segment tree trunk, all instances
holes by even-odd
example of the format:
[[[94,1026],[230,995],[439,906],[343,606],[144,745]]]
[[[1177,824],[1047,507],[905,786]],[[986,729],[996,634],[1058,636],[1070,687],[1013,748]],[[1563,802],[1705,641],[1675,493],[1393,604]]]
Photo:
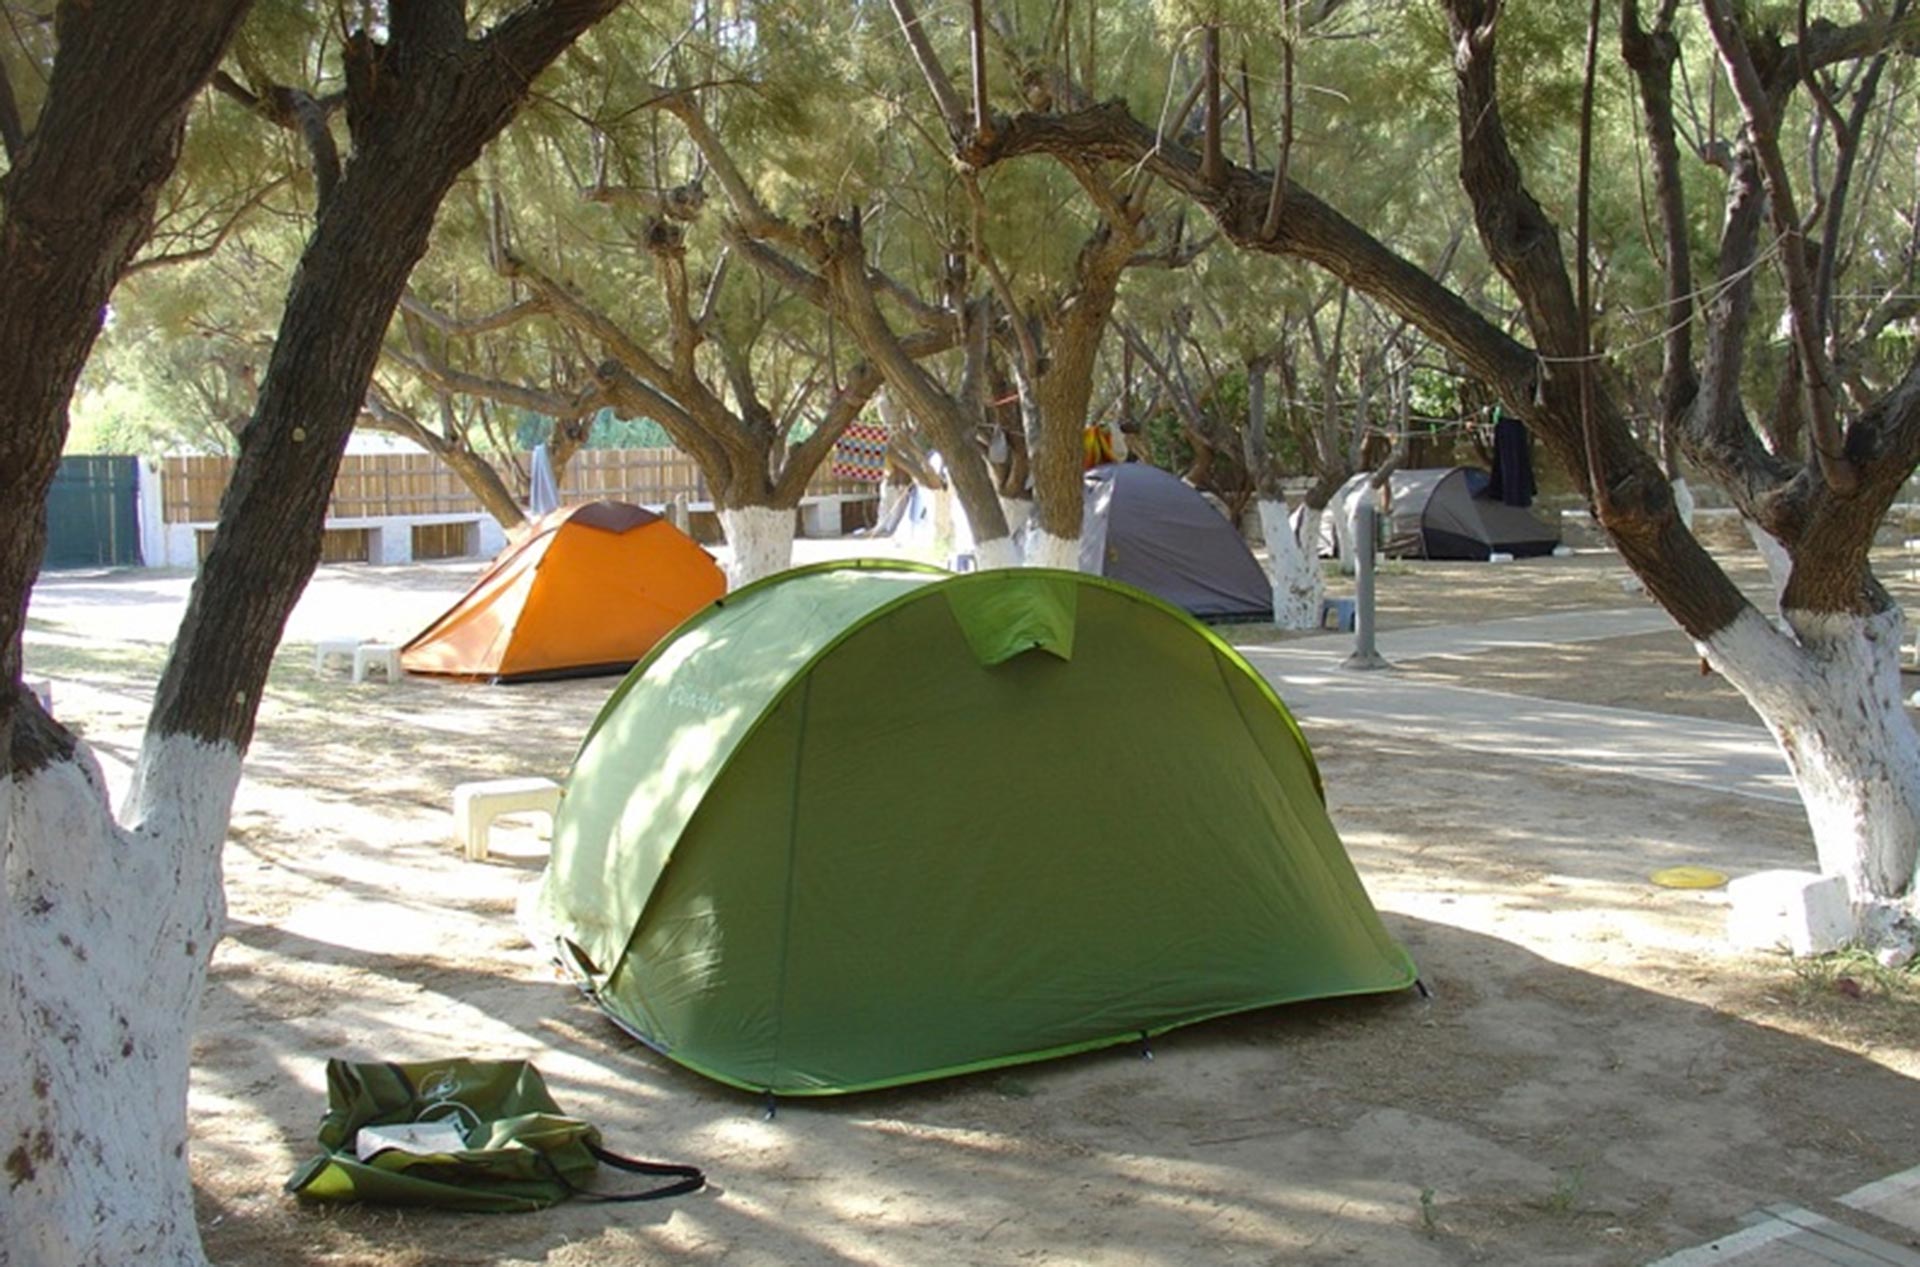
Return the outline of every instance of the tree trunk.
[[[186,1160],[189,1045],[187,1040],[224,916],[219,857],[241,762],[237,749],[177,735],[147,740],[124,830],[114,822],[97,764],[85,747],[15,781],[10,791],[9,902],[26,914],[9,933],[3,952],[11,985],[0,1048],[12,1071],[0,1100],[0,1137],[10,1142],[0,1261],[59,1267],[108,1263],[199,1264],[202,1259]]]
[[[371,412],[362,415],[358,424],[363,428],[397,436],[420,445],[439,459],[510,536],[526,523],[525,511],[494,466],[463,443],[453,443],[412,419]],[[556,462],[556,481],[562,474]]]
[[[1896,609],[1864,617],[1787,610],[1784,615],[1794,637],[1784,634],[1751,608],[1700,643],[1702,655],[1751,702],[1785,754],[1806,808],[1822,872],[1846,877],[1856,907],[1868,907],[1913,891],[1920,857],[1920,742],[1902,707],[1899,660],[1902,614]]]
[[[1866,563],[1874,528],[1920,457],[1920,362],[1902,383],[1850,422],[1847,456],[1853,489],[1844,496],[1819,479],[1774,471],[1734,403],[1699,416],[1695,458],[1713,466],[1714,446],[1724,447],[1735,496],[1781,526],[1795,563],[1786,614],[1805,641],[1804,662],[1748,649],[1765,620],[1677,520],[1669,477],[1634,439],[1615,398],[1597,386],[1588,412],[1580,405],[1579,376],[1542,373],[1542,364],[1581,355],[1578,314],[1554,222],[1526,188],[1503,131],[1494,79],[1495,6],[1480,0],[1447,0],[1460,127],[1461,176],[1486,253],[1516,294],[1534,344],[1530,348],[1490,324],[1463,299],[1290,180],[1278,233],[1256,233],[1271,181],[1231,167],[1219,184],[1199,180],[1196,155],[1133,119],[1121,102],[1062,115],[1022,115],[1009,120],[967,160],[981,167],[1029,151],[1137,162],[1207,210],[1225,238],[1245,248],[1316,264],[1406,318],[1455,357],[1541,438],[1567,470],[1593,474],[1597,509],[1623,558],[1684,631],[1727,663],[1729,675],[1782,740],[1819,835],[1843,838],[1822,848],[1822,862],[1846,876],[1854,892],[1886,900],[1906,898],[1913,889],[1910,797],[1919,786],[1896,682],[1877,661],[1822,622],[1865,622],[1865,632],[1849,637],[1870,640],[1888,603]],[[1855,711],[1847,734],[1833,700]]]
[[[222,917],[221,854],[230,807],[269,668],[287,617],[317,563],[327,499],[391,315],[447,188],[516,110],[533,75],[616,0],[539,0],[504,20],[484,42],[466,41],[463,8],[453,0],[419,0],[395,13],[390,47],[350,36],[348,116],[356,144],[354,158],[323,197],[316,227],[298,268],[253,421],[246,429],[218,528],[156,694],[124,819],[116,828],[90,755],[32,707],[20,717],[22,691],[0,693],[10,780],[0,798],[7,894],[0,918],[0,1056],[14,1075],[0,1081],[0,1149],[6,1149],[7,1180],[0,1187],[0,1260],[44,1267],[109,1263],[202,1264],[185,1147],[190,1024]],[[119,12],[98,15],[129,28],[118,66],[123,78],[157,60],[153,49],[181,46],[172,4],[157,29]],[[100,5],[63,10],[63,43],[93,15]],[[8,607],[23,611],[30,578],[6,578]],[[41,514],[45,499],[0,507],[0,519]],[[148,154],[140,175],[162,180],[168,164]],[[3,358],[9,388],[35,375]],[[76,337],[89,340],[99,317],[96,303]],[[117,92],[114,109],[94,116],[138,114]],[[17,624],[7,642],[17,676]]]
[[[1031,497],[1002,495],[999,500],[1003,516],[1008,526],[1010,536],[1017,541],[1022,540],[1027,533],[1032,522],[1035,503]]]
[[[1691,532],[1694,526],[1696,503],[1687,480],[1684,476],[1676,475],[1670,481],[1672,490],[1676,517],[1684,528]]]
[[[1092,379],[1104,318],[1089,330],[1087,320],[1075,309],[1080,320],[1049,322],[1049,362],[1032,383],[1033,404],[1038,416],[1038,443],[1029,445],[1029,460],[1034,493],[1033,513],[1025,550],[1027,566],[1075,569],[1078,564],[1083,509],[1085,456],[1082,436],[1092,392]],[[1111,310],[1110,291],[1075,296],[1083,306],[1106,298],[1105,308]]]
[[[1247,467],[1253,481],[1262,534],[1268,549],[1274,623],[1281,628],[1300,630],[1315,628],[1324,594],[1324,581],[1317,555],[1317,543],[1310,539],[1305,551],[1293,533],[1278,468],[1269,453],[1266,385],[1270,359],[1258,356],[1247,361],[1249,413],[1244,447]]]
[[[108,296],[150,231],[157,196],[173,170],[188,108],[214,70],[248,0],[188,0],[164,6],[129,0],[60,7],[55,69],[30,136],[11,153],[0,225],[0,775],[0,1066],[9,1072],[0,1082],[0,1262],[56,1267],[87,1263],[196,1264],[202,1260],[186,1165],[187,1033],[221,915],[216,862],[238,761],[184,741],[143,759],[147,785],[170,791],[152,815],[133,807],[131,832],[114,825],[96,762],[20,685],[22,631],[28,598],[45,550],[45,498],[66,437],[71,393],[100,330]],[[171,846],[183,836],[212,844],[178,857]]]
[[[726,568],[730,592],[786,569],[792,565],[796,510],[755,504],[723,507],[718,513],[731,551],[731,560]]]
[[[1302,630],[1315,628],[1326,589],[1317,554],[1317,542],[1311,536],[1305,546],[1295,538],[1286,501],[1262,497],[1257,504],[1262,531],[1268,548],[1272,578],[1274,623],[1280,628]],[[1311,528],[1317,538],[1319,511],[1303,513],[1303,525]]]

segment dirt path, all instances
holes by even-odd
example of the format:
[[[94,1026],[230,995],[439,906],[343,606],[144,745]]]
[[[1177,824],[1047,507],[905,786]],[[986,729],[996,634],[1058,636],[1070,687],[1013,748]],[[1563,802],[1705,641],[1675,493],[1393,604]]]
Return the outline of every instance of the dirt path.
[[[1283,1008],[1196,1027],[1157,1039],[1151,1063],[1124,1049],[874,1095],[787,1104],[770,1123],[754,1102],[658,1059],[617,1032],[524,946],[510,912],[544,852],[532,830],[499,832],[491,864],[464,864],[448,840],[452,784],[495,774],[560,774],[611,680],[487,690],[410,681],[391,688],[314,675],[304,640],[283,648],[238,804],[228,856],[231,934],[218,953],[195,1047],[195,1165],[209,1251],[223,1264],[1386,1263],[1635,1264],[1727,1231],[1752,1207],[1785,1199],[1808,1207],[1920,1159],[1920,1009],[1911,981],[1844,964],[1799,965],[1723,949],[1721,895],[1654,888],[1649,872],[1681,861],[1740,871],[1807,863],[1811,849],[1797,808],[1515,756],[1490,759],[1442,734],[1421,738],[1306,717],[1336,822],[1375,900],[1435,994]],[[664,1207],[564,1206],[540,1215],[483,1217],[301,1209],[278,1187],[313,1147],[325,1057],[420,1058],[452,1053],[534,1057],[566,1107],[602,1123],[614,1148],[703,1164],[714,1186]],[[26,657],[113,770],[131,753],[184,579],[119,576],[49,579],[36,597]],[[1399,674],[1553,698],[1748,722],[1675,634],[1404,665]],[[1498,568],[1393,566],[1382,578],[1383,620],[1405,626],[1627,604],[1618,561],[1596,555]],[[406,632],[459,591],[471,568],[325,568],[291,634]]]

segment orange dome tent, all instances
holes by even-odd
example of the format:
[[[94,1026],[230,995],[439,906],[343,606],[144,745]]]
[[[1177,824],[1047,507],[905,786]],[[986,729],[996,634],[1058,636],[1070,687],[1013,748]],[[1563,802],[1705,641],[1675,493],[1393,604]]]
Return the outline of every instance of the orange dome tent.
[[[402,648],[402,667],[411,672],[511,682],[625,671],[686,617],[725,593],[725,577],[710,555],[660,516],[632,504],[604,501],[559,509],[538,520],[527,538],[503,552],[458,602]]]

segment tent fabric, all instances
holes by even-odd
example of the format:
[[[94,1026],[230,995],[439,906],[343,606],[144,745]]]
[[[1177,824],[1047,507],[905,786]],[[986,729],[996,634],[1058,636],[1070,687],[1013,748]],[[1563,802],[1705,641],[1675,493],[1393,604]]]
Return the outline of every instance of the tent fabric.
[[[626,671],[682,619],[725,593],[725,576],[708,553],[661,517],[635,504],[601,501],[561,509],[535,522],[528,536],[502,553],[459,601],[401,648],[401,665],[409,672],[509,682]]]
[[[1201,494],[1172,473],[1145,463],[1120,463],[1093,467],[1085,476],[1086,493],[1079,570],[1140,587],[1204,620],[1268,620],[1272,618],[1272,582],[1234,527]]]
[[[1496,552],[1522,557],[1550,554],[1560,542],[1559,529],[1528,509],[1508,505],[1489,493],[1489,474],[1476,468],[1452,467],[1393,471],[1389,477],[1390,507],[1382,552],[1390,558],[1485,561]],[[1322,553],[1327,555],[1333,516],[1342,513],[1350,497],[1374,495],[1368,487],[1370,472],[1353,476],[1334,496],[1323,524]]]
[[[1139,591],[1074,572],[1022,569],[953,575],[868,561],[784,572],[727,597],[684,624],[619,686],[586,738],[565,784],[538,916],[599,1003],[620,1025],[679,1063],[732,1086],[787,1095],[860,1091],[1097,1048],[1235,1011],[1295,1000],[1401,989],[1413,982],[1413,964],[1385,932],[1326,815],[1313,759],[1287,710],[1239,655],[1189,616]]]

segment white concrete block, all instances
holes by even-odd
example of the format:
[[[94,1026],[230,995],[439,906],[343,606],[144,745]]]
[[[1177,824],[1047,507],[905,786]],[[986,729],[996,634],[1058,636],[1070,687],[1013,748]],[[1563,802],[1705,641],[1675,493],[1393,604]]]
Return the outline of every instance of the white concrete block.
[[[1496,552],[1489,553],[1488,560],[1489,563],[1505,563],[1512,562],[1516,559],[1513,554],[1506,552]]]
[[[1777,949],[1783,945],[1796,956],[1826,953],[1840,948],[1855,936],[1855,919],[1844,878],[1794,870],[1771,870],[1737,878],[1727,885],[1730,903],[1728,936],[1736,946],[1749,949]]]

